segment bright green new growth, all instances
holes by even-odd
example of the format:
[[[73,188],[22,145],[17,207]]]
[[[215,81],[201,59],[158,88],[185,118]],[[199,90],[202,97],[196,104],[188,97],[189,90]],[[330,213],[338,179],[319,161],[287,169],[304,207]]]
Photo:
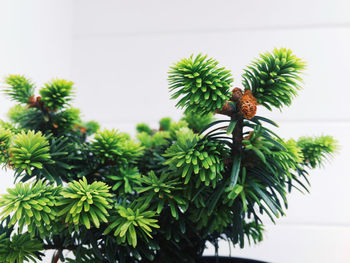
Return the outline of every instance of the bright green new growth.
[[[71,101],[72,97],[72,91],[74,83],[72,81],[68,81],[64,79],[52,79],[52,81],[45,84],[45,86],[40,89],[40,90],[41,99],[47,107],[54,111],[62,108],[67,105],[68,102]]]
[[[331,136],[321,136],[317,137],[302,137],[297,141],[297,145],[301,150],[303,157],[303,163],[307,164],[312,168],[314,168],[321,165],[324,160],[328,158],[328,156],[332,156],[339,148],[335,139]]]
[[[5,129],[3,130],[7,130],[15,134],[19,133],[20,131],[21,130],[14,125],[14,124],[0,120],[0,128]]]
[[[155,212],[145,210],[145,208],[138,208],[132,204],[127,206],[121,205],[117,205],[115,208],[118,214],[112,218],[112,222],[105,230],[104,234],[108,234],[110,231],[114,231],[114,235],[121,244],[126,242],[134,247],[138,246],[137,245],[137,237],[141,236],[145,239],[152,238],[151,233],[153,228],[159,228],[156,218],[154,220]]]
[[[52,226],[52,221],[54,221],[56,217],[55,205],[60,189],[49,185],[40,180],[33,183],[28,183],[24,184],[21,182],[17,184],[14,189],[7,189],[7,194],[2,195],[0,202],[0,207],[3,207],[1,214],[3,220],[11,214],[12,217],[9,223],[9,227],[18,223],[19,231],[21,234],[26,224],[28,232],[33,236],[36,235],[38,230],[40,234],[49,233]]]
[[[7,115],[12,122],[17,123],[20,121],[21,117],[25,114],[28,109],[24,106],[20,104],[17,104],[14,106],[9,110]]]
[[[150,148],[168,144],[169,142],[170,137],[170,133],[167,131],[158,131],[151,135],[145,132],[141,132],[136,135],[137,139],[141,142],[142,146],[145,146],[146,148]]]
[[[135,188],[139,194],[143,194],[138,201],[148,203],[153,201],[151,208],[157,212],[159,215],[165,207],[168,206],[170,207],[171,214],[174,218],[178,219],[180,212],[181,214],[180,207],[184,212],[186,209],[186,202],[179,190],[183,190],[181,183],[176,176],[170,176],[163,172],[159,177],[151,170],[146,176],[142,176],[140,180],[143,186]]]
[[[215,187],[217,182],[222,178],[221,173],[224,169],[223,160],[227,157],[229,150],[223,146],[223,144],[218,141],[207,138],[201,139],[198,135],[194,134],[191,130],[184,128],[177,132],[177,141],[165,151],[167,152],[163,155],[168,158],[164,164],[169,165],[171,169],[174,169],[174,172],[185,178],[185,185],[192,179],[196,182],[196,187],[199,187],[200,183],[204,182],[207,187],[211,184]]]
[[[198,133],[205,129],[210,123],[214,121],[213,115],[210,113],[211,114],[200,115],[195,112],[188,112],[186,113],[185,113],[183,118],[181,119],[188,123],[188,127],[194,131],[194,132]]]
[[[0,235],[0,256],[1,262],[16,263],[30,262],[30,261],[35,263],[39,259],[38,255],[38,251],[42,250],[43,246],[41,241],[37,239],[31,237],[29,233],[25,233],[21,235],[15,233],[11,238],[6,236],[5,232],[4,234]]]
[[[85,177],[78,181],[70,182],[66,188],[62,189],[61,193],[62,197],[55,204],[61,208],[57,215],[64,217],[64,222],[75,225],[75,226],[84,225],[87,229],[91,229],[91,221],[99,229],[101,221],[107,223],[109,214],[107,209],[111,209],[110,203],[112,203],[112,195],[109,191],[110,187],[104,183],[95,181],[91,184],[88,183]]]
[[[292,99],[297,95],[297,91],[301,89],[300,84],[299,83],[303,81],[299,75],[305,68],[306,64],[300,59],[293,55],[290,49],[283,48],[277,49],[275,48],[272,53],[268,52],[260,55],[260,59],[255,60],[248,66],[243,75],[243,81],[242,83],[245,89],[251,90],[258,103],[271,110],[271,107],[282,108],[283,104],[287,106],[291,105]]]
[[[30,98],[34,95],[34,92],[35,88],[31,81],[25,77],[21,75],[10,75],[5,78],[5,82],[9,87],[4,89],[5,94],[7,94],[11,99],[20,103],[26,104],[28,103]]]
[[[134,161],[142,155],[143,148],[140,145],[140,144],[130,139],[128,135],[124,133],[120,133],[116,130],[109,130],[105,129],[96,133],[94,140],[91,145],[93,152],[100,157],[103,163],[108,162],[117,162],[120,164]]]
[[[176,140],[177,136],[177,132],[183,128],[188,128],[188,124],[189,125],[186,121],[181,120],[177,122],[172,122],[170,126],[169,133],[170,133],[170,137],[174,140]]]
[[[302,163],[303,163],[303,156],[302,149],[298,147],[297,143],[294,139],[290,139],[287,141],[283,143],[285,144],[283,144],[285,148],[287,153],[293,158],[294,162],[299,164]]]
[[[131,164],[136,163],[138,159],[142,156],[144,148],[142,147],[140,143],[135,141],[135,140],[128,139],[126,140],[121,142],[120,147],[121,145],[121,152],[122,152],[120,160],[125,163],[129,163]]]
[[[230,88],[233,81],[230,71],[226,70],[222,67],[218,67],[218,62],[211,58],[207,59],[207,56],[203,56],[200,54],[194,58],[192,54],[189,59],[183,59],[176,63],[174,65],[169,72],[169,89],[172,93],[171,99],[175,99],[180,98],[176,105],[178,107],[185,108],[185,113],[192,111],[198,114],[204,114],[213,113],[216,109],[221,109],[230,96]]]
[[[41,169],[43,168],[43,164],[52,163],[50,152],[49,143],[46,137],[40,132],[35,133],[34,131],[30,131],[26,132],[23,131],[19,134],[18,134],[13,138],[11,147],[9,148],[10,160],[10,164],[15,168],[21,171],[25,170],[29,175],[32,173],[32,169],[36,168]]]

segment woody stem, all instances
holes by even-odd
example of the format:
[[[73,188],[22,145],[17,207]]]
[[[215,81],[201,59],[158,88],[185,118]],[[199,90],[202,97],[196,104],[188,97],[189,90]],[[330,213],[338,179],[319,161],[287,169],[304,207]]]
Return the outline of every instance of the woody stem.
[[[231,154],[233,158],[236,155],[240,155],[242,150],[242,146],[243,128],[243,117],[242,113],[238,110],[231,116],[231,121],[236,121],[236,124],[234,129],[232,133],[233,142]]]
[[[59,259],[59,254],[57,250],[54,255],[54,257],[52,261],[52,263],[57,263]]]

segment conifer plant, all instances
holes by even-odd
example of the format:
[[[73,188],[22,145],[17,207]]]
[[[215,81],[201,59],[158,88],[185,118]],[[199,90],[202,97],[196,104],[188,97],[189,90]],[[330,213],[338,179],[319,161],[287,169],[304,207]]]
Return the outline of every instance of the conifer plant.
[[[319,166],[337,150],[337,142],[330,136],[308,137],[284,140],[275,133],[277,123],[256,114],[258,107],[281,110],[292,103],[302,84],[301,74],[306,64],[288,49],[280,48],[260,55],[244,70],[242,88],[233,88],[231,72],[220,66],[216,60],[200,54],[180,60],[171,67],[169,73],[169,87],[171,98],[177,100],[177,106],[184,109],[184,117],[177,122],[164,117],[154,129],[143,123],[138,124],[136,139],[118,130],[100,129],[98,123],[81,121],[79,110],[71,106],[74,89],[73,82],[61,79],[54,79],[40,87],[37,97],[35,84],[23,75],[11,75],[5,78],[3,92],[17,104],[8,112],[9,121],[0,121],[0,160],[3,168],[13,171],[16,184],[0,197],[0,262],[19,263],[40,261],[46,250],[54,249],[53,262],[118,262],[122,263],[147,262],[198,262],[209,241],[217,248],[219,240],[223,239],[241,248],[247,243],[263,241],[263,216],[267,215],[273,222],[285,213],[287,206],[287,193],[294,189],[309,192],[308,171]]]

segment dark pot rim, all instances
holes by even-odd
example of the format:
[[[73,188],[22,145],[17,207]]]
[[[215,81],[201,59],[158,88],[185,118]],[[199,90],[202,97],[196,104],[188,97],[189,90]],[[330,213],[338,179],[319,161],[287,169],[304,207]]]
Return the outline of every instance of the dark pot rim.
[[[268,262],[251,259],[236,257],[230,257],[212,256],[202,256],[200,262],[198,263],[217,263],[215,262],[222,263],[268,263]]]

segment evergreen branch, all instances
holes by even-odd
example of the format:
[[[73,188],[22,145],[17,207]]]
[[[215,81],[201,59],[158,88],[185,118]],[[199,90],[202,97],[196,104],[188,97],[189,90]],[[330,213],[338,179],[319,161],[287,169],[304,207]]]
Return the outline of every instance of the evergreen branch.
[[[27,78],[25,76],[19,75],[10,75],[5,78],[5,82],[9,87],[5,88],[4,90],[5,94],[9,96],[11,99],[20,103],[27,104],[29,103],[31,97],[34,96],[34,92],[35,88],[34,84]]]
[[[54,111],[55,111],[62,108],[68,104],[72,99],[72,92],[74,83],[70,81],[68,81],[64,79],[52,79],[52,81],[45,84],[46,85],[42,88],[40,90],[41,99],[45,106]]]
[[[316,168],[317,166],[321,166],[324,161],[329,157],[332,157],[334,153],[336,153],[339,148],[338,141],[331,136],[321,136],[317,137],[300,137],[296,144],[301,150],[303,158],[303,164],[304,164],[312,168]]]
[[[292,102],[292,98],[297,95],[297,91],[301,89],[300,83],[303,81],[299,75],[305,68],[306,64],[302,60],[293,55],[291,49],[281,48],[279,49],[275,48],[272,53],[268,52],[260,55],[260,58],[253,61],[244,71],[246,72],[242,75],[243,79],[243,86],[247,89],[252,91],[254,97],[257,99],[258,103],[271,110],[271,107],[275,107],[280,109],[283,105],[289,106]]]
[[[213,113],[216,109],[221,109],[229,98],[229,89],[233,80],[230,71],[218,67],[218,62],[211,58],[207,59],[207,56],[203,56],[200,54],[194,58],[192,54],[188,59],[183,59],[176,63],[174,65],[169,72],[169,90],[173,92],[171,98],[174,99],[180,98],[176,105],[178,107],[185,108],[185,112],[194,112],[198,114],[204,114]]]

